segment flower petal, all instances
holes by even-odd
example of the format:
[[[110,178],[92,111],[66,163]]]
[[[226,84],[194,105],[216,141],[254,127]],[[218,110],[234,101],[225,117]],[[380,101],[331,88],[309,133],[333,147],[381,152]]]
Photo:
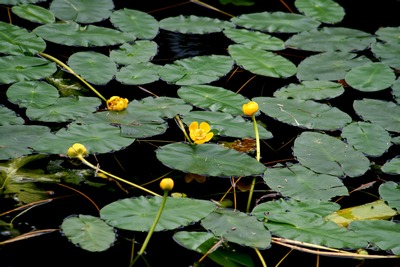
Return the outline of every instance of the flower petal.
[[[206,138],[205,136],[204,142],[207,142],[211,140],[214,134],[212,133],[214,132],[209,132],[208,134],[207,132]]]
[[[209,124],[206,122],[201,122],[200,127],[200,129],[207,133],[210,132],[211,129]]]
[[[189,127],[189,131],[191,132],[198,129],[198,122],[197,121],[193,121],[190,125]]]

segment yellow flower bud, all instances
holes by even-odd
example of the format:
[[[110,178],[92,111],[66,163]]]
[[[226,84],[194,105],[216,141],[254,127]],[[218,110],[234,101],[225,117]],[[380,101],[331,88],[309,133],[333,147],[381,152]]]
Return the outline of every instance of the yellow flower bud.
[[[128,104],[128,99],[119,97],[120,96],[112,96],[111,98],[107,100],[107,109],[110,110],[117,111],[121,111],[127,108]]]
[[[86,156],[88,154],[87,150],[84,145],[83,145],[79,143],[75,143],[69,148],[67,152],[67,156],[71,158],[76,158],[80,156]]]
[[[161,180],[160,185],[161,189],[164,191],[168,191],[172,190],[172,189],[174,186],[174,181],[170,178],[165,178]]]
[[[242,108],[244,114],[250,116],[251,116],[257,112],[259,107],[257,103],[253,101],[249,101],[249,102],[243,105]]]

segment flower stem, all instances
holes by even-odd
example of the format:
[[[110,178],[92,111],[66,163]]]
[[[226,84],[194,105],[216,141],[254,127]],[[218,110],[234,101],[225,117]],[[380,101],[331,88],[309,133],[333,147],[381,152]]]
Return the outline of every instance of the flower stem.
[[[71,69],[71,68],[56,58],[52,56],[42,52],[39,52],[39,55],[51,60],[65,69],[73,75],[83,83],[102,99],[103,101],[107,102],[107,99],[101,95],[98,91],[85,80]]]
[[[116,176],[112,174],[98,168],[86,160],[84,159],[82,155],[79,155],[77,158],[81,160],[84,164],[100,172],[113,178],[117,180],[125,183],[142,190],[153,195],[158,196],[162,196],[152,191],[138,185]]]
[[[260,161],[260,141],[258,127],[255,117],[255,114],[252,115],[253,126],[255,134],[256,142],[256,157],[257,161]],[[253,178],[250,189],[248,201],[247,205],[246,212],[249,212],[254,190],[256,179],[256,177],[253,177]]]
[[[168,198],[168,194],[169,190],[164,190],[164,193],[162,201],[160,207],[151,227],[142,246],[138,254],[129,266],[131,267],[137,261],[138,257],[142,256],[148,244],[157,225],[162,213],[165,206],[166,202]]]
[[[267,266],[264,259],[261,254],[259,250],[255,247],[254,248],[255,250],[257,255],[258,255],[259,258],[263,267],[267,267]]]
[[[192,140],[191,140],[186,131],[182,121],[178,115],[176,115],[175,118],[180,128],[184,134],[186,139],[188,140],[190,144],[193,144]]]

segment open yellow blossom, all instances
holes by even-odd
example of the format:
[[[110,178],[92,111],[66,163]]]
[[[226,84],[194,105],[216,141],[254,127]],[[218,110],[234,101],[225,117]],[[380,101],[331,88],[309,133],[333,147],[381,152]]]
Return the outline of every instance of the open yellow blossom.
[[[195,121],[190,124],[189,129],[189,134],[191,139],[197,144],[202,144],[206,142],[210,141],[213,136],[213,132],[210,132],[211,128],[209,124],[206,122],[202,122],[201,121],[200,126],[197,121]]]
[[[80,156],[86,156],[88,152],[84,145],[83,145],[79,143],[76,143],[69,147],[67,152],[67,156],[71,158],[76,158]]]
[[[257,103],[253,101],[249,101],[249,102],[243,105],[242,108],[244,114],[250,116],[251,116],[257,112],[259,108]]]
[[[119,97],[120,96],[112,96],[111,98],[107,100],[107,106],[108,110],[119,111],[121,111],[128,107],[128,99]]]

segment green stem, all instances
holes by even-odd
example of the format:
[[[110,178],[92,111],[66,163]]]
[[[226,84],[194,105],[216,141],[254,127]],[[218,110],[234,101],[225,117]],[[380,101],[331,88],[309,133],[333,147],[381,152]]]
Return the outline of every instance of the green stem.
[[[168,196],[168,192],[170,191],[165,190],[164,193],[162,201],[160,207],[151,227],[141,248],[134,260],[133,260],[129,266],[131,267],[136,262],[139,257],[143,255],[148,244],[157,225],[162,213],[166,203]]]
[[[193,144],[192,140],[191,140],[186,131],[182,121],[178,115],[176,115],[175,118],[180,128],[184,134],[186,138],[190,144]]]
[[[102,99],[103,101],[107,102],[107,99],[101,95],[98,91],[85,80],[71,69],[71,68],[56,58],[52,56],[42,52],[39,52],[39,55],[51,60],[59,65],[65,69],[73,75],[83,83]]]
[[[257,255],[258,255],[259,258],[263,267],[267,267],[267,266],[264,259],[261,254],[259,250],[255,247],[254,248],[255,250]]]
[[[78,158],[79,159],[86,165],[96,170],[113,178],[117,180],[125,183],[142,190],[156,196],[162,196],[152,191],[138,185],[121,178],[114,175],[98,168],[99,167],[95,166],[86,160],[84,159],[82,155],[79,155]]]
[[[255,117],[255,114],[252,115],[253,126],[255,134],[256,142],[256,157],[257,161],[260,161],[260,141],[258,127]],[[246,212],[249,212],[253,195],[255,185],[256,181],[256,177],[253,177],[252,183],[250,189],[248,201],[247,205]]]

